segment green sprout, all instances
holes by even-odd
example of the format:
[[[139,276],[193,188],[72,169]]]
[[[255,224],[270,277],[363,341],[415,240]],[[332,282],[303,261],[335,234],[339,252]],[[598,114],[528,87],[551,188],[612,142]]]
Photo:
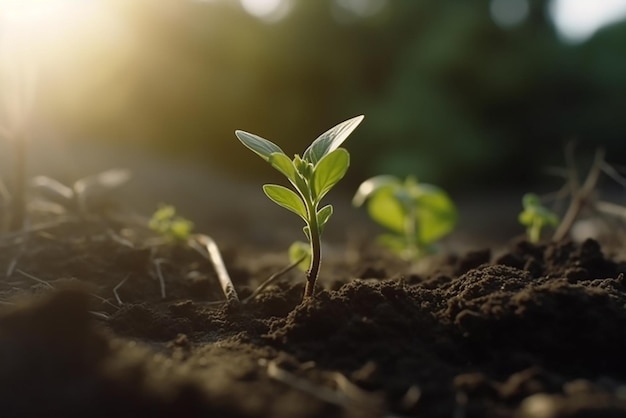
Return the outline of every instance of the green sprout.
[[[528,239],[531,243],[537,243],[540,241],[541,231],[544,226],[551,226],[556,227],[559,223],[559,219],[557,215],[541,204],[540,199],[536,194],[529,193],[524,195],[522,199],[523,209],[518,218],[519,222],[527,228],[526,230]]]
[[[176,242],[182,242],[187,240],[191,235],[194,225],[190,220],[176,215],[176,210],[174,206],[168,205],[163,205],[153,214],[149,222],[149,228],[169,240]]]
[[[301,157],[296,154],[292,160],[275,144],[254,134],[238,130],[234,133],[242,144],[261,157],[288,179],[295,191],[280,185],[270,184],[263,185],[263,190],[270,200],[282,207],[300,216],[305,222],[304,231],[310,246],[311,257],[309,268],[306,274],[306,284],[304,298],[313,297],[321,262],[321,236],[325,226],[334,211],[331,205],[318,208],[322,199],[344,176],[349,166],[349,152],[339,147],[362,121],[364,116],[360,115],[341,123],[322,134],[306,149]]]
[[[380,243],[407,260],[415,260],[432,251],[432,244],[452,231],[455,226],[457,218],[457,212],[454,204],[447,194],[440,188],[431,184],[419,183],[414,177],[410,176],[403,182],[395,176],[387,175],[379,175],[362,182],[353,199],[353,205],[359,207],[368,200],[367,208],[370,217],[380,225],[390,230],[392,234],[384,234],[379,237]]]

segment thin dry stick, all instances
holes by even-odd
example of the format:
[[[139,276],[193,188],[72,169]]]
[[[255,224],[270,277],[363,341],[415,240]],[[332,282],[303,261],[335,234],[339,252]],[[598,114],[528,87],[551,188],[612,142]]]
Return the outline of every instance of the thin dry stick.
[[[16,272],[30,279],[38,282],[42,284],[51,289],[54,289],[54,286],[53,286],[48,282],[42,279],[36,277],[28,273],[27,273],[20,269],[16,269]]]
[[[621,218],[622,220],[626,220],[626,207],[611,202],[603,201],[599,201],[594,203],[594,208],[603,213],[609,215]]]
[[[309,394],[325,402],[344,407],[351,405],[351,400],[341,393],[324,387],[318,386],[305,379],[298,377],[292,373],[280,368],[274,360],[267,362],[267,373],[269,377],[288,385],[288,386]]]
[[[124,304],[123,303],[118,293],[118,290],[123,286],[130,276],[128,274],[124,279],[113,288],[113,293],[117,301],[120,306]]]
[[[206,257],[212,262],[222,289],[228,303],[240,303],[238,295],[228,273],[220,253],[218,246],[212,238],[203,234],[195,234],[189,241],[189,245],[197,251]]]
[[[243,302],[245,304],[252,300],[270,285],[278,279],[283,275],[290,271],[303,261],[307,256],[303,256],[293,263],[287,266],[281,270],[273,274],[265,281],[258,286],[253,293],[244,299]]]
[[[166,298],[165,282],[164,277],[162,273],[161,266],[165,261],[166,260],[158,258],[153,260],[153,263],[155,267],[155,271],[160,284],[161,298],[164,299]]]
[[[87,311],[91,314],[100,319],[105,320],[109,320],[111,317],[107,314],[103,312],[93,311]]]
[[[603,162],[603,164],[601,168],[603,172],[607,175],[617,183],[621,185],[622,187],[626,188],[626,178],[619,173],[614,167],[609,164],[605,162]]]
[[[598,149],[595,154],[594,161],[582,186],[578,187],[578,180],[572,177],[570,181],[572,185],[572,199],[570,204],[562,221],[553,236],[553,241],[559,241],[565,238],[569,233],[584,206],[587,204],[596,186],[603,167],[605,154],[603,149]]]

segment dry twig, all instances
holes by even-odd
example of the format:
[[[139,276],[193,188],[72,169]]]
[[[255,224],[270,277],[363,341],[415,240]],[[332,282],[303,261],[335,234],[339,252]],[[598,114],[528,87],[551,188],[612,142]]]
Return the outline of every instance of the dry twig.
[[[332,373],[332,378],[338,386],[339,390],[335,390],[317,385],[306,379],[299,377],[294,374],[279,367],[275,360],[271,360],[266,363],[267,371],[268,376],[293,388],[311,395],[325,402],[348,408],[381,408],[379,400],[371,394],[361,389],[346,378],[341,373],[335,372]]]
[[[290,271],[294,268],[304,260],[305,256],[304,256],[299,259],[293,263],[287,266],[281,270],[271,275],[267,280],[262,283],[254,290],[252,294],[245,298],[243,301],[244,304],[249,302],[255,298],[259,294],[278,279],[285,274]]]
[[[563,239],[567,236],[583,208],[588,204],[591,197],[596,186],[604,164],[604,150],[600,149],[596,151],[593,163],[582,186],[578,183],[577,172],[570,156],[568,158],[568,164],[571,174],[569,180],[570,189],[572,197],[570,204],[559,226],[553,236],[553,241],[559,241]]]
[[[225,295],[227,302],[236,304],[240,303],[239,297],[231,280],[220,253],[218,246],[212,238],[203,234],[194,234],[189,240],[189,245],[212,262],[222,289]]]
[[[118,293],[118,290],[123,286],[130,276],[128,274],[124,279],[113,288],[113,293],[119,305],[121,306],[124,304],[123,303]]]
[[[161,266],[166,260],[159,258],[157,258],[152,260],[155,267],[155,272],[157,277],[159,281],[160,286],[161,298],[164,299],[166,298],[165,280],[162,271]]]

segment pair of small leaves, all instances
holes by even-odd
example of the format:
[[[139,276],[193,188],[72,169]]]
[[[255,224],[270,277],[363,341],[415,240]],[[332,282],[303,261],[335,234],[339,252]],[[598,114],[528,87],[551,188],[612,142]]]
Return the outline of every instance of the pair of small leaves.
[[[317,164],[313,165],[309,173],[298,170],[296,160],[297,156],[293,161],[284,154],[277,153],[271,154],[268,162],[277,170],[282,173],[301,194],[315,203],[319,202],[345,174],[349,166],[349,154],[344,148],[338,148],[325,155]],[[309,161],[303,160],[299,163],[304,166]]]
[[[190,236],[194,227],[194,223],[184,217],[177,216],[175,207],[170,205],[164,205],[155,211],[149,222],[149,228],[163,236],[176,241],[184,241]]]
[[[298,215],[308,224],[309,224],[310,215],[306,206],[301,197],[291,190],[283,186],[272,184],[267,184],[263,186],[264,193],[274,202],[280,206]],[[321,232],[334,211],[333,210],[331,205],[326,205],[317,211],[316,215],[318,230]],[[309,238],[309,236],[306,230],[305,233]]]
[[[302,158],[307,161],[315,165],[324,157],[339,147],[362,121],[365,116],[361,115],[341,123],[325,132],[316,139],[305,151]],[[238,129],[235,133],[237,137],[245,146],[265,160],[269,162],[271,155],[277,153],[282,154],[286,156],[282,149],[275,144],[259,136]]]
[[[524,209],[519,216],[519,222],[525,226],[530,226],[537,223],[554,226],[558,225],[559,219],[556,214],[541,204],[540,199],[537,195],[530,193],[523,195],[522,203]]]
[[[529,193],[524,195],[522,201],[524,210],[519,215],[518,219],[521,224],[527,227],[527,236],[530,242],[535,243],[539,242],[541,237],[541,232],[544,226],[557,226],[559,222],[558,216],[553,212],[541,204],[540,198],[537,195]]]

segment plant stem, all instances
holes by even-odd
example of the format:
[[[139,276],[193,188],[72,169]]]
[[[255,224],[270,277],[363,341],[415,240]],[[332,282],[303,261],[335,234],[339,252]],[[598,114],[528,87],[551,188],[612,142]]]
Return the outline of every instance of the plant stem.
[[[537,244],[540,240],[541,233],[541,229],[542,225],[539,222],[535,221],[528,229],[528,235],[530,243]]]
[[[306,299],[314,296],[315,286],[319,273],[321,262],[321,238],[319,228],[317,221],[317,215],[315,206],[307,201],[307,209],[309,213],[309,227],[311,250],[311,262],[310,267],[306,274],[306,279],[307,281],[305,286],[304,299]]]
[[[420,250],[417,241],[417,230],[416,215],[417,209],[412,205],[406,208],[407,212],[407,216],[405,220],[405,237],[407,242],[406,253],[407,257],[411,260],[414,260],[417,256]]]

